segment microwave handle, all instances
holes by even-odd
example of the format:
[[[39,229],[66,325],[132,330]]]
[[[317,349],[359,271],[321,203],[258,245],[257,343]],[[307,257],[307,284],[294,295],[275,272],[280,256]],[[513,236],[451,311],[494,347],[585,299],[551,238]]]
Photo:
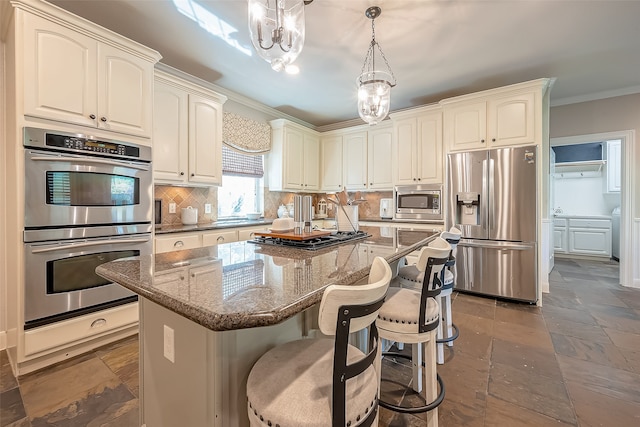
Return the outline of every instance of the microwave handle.
[[[97,159],[89,158],[70,157],[54,156],[35,156],[30,158],[30,160],[37,161],[64,161],[80,163],[93,163],[109,165],[113,166],[126,167],[147,171],[150,169],[150,166],[146,164],[141,164],[139,165],[134,163],[120,162],[115,160],[111,160],[96,158]]]
[[[31,251],[33,254],[49,252],[61,250],[66,249],[74,249],[76,248],[92,246],[108,244],[122,244],[141,243],[145,243],[150,240],[147,238],[138,238],[134,239],[110,240],[100,240],[88,242],[75,243],[63,244],[51,246],[44,248],[38,249],[34,249]]]

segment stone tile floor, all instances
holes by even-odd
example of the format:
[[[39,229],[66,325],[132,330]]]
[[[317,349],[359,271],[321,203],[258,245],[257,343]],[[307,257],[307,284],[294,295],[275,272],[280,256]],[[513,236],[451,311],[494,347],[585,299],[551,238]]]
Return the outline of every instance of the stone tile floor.
[[[611,426],[622,427],[640,425],[640,290],[622,288],[618,284],[618,263],[557,259],[550,280],[551,294],[544,294],[542,307],[453,293],[453,319],[460,329],[460,337],[446,354],[446,364],[437,367],[446,387],[446,397],[439,409],[440,426],[537,426]],[[74,426],[135,427],[138,419],[138,355],[137,337],[132,337],[16,380],[9,369],[6,352],[0,351],[0,426],[50,426],[69,427]],[[407,384],[411,381],[411,372],[405,361],[396,362],[385,359],[382,370],[386,380]],[[399,415],[381,408],[381,426],[424,426],[424,415]],[[420,398],[409,391],[395,396],[406,405],[414,403]]]

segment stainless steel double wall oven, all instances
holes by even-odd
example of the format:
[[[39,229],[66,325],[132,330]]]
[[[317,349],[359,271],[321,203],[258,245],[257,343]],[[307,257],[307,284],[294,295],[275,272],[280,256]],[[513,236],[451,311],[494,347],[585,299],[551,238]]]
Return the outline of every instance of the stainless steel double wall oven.
[[[150,148],[126,142],[94,138],[88,135],[76,134],[32,128],[24,128],[25,193],[25,217],[24,240],[25,262],[25,330],[78,315],[137,300],[135,295],[119,285],[111,283],[96,275],[94,270],[100,264],[119,258],[152,253],[152,177]]]

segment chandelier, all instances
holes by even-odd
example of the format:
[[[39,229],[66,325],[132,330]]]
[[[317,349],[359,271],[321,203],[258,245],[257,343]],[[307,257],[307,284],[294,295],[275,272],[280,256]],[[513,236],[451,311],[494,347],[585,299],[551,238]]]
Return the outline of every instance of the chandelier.
[[[375,38],[375,28],[374,21],[381,13],[381,9],[376,6],[368,8],[365,12],[365,16],[371,20],[372,30],[372,39],[367,52],[361,73],[357,80],[358,90],[358,112],[361,118],[370,125],[375,125],[384,119],[387,115],[390,109],[390,96],[391,88],[396,85],[396,79],[382,50]],[[375,53],[375,48],[377,48],[389,72],[385,71],[376,70]]]
[[[268,62],[275,71],[282,71],[298,57],[304,45],[305,33],[304,6],[309,4],[314,0],[248,0],[249,30],[252,44],[259,56]]]

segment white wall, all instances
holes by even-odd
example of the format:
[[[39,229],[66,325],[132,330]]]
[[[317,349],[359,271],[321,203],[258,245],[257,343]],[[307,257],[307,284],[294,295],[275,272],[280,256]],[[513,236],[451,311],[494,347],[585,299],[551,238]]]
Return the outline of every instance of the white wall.
[[[605,179],[604,175],[597,177],[567,178],[555,178],[554,183],[555,187],[554,192],[553,209],[561,208],[563,214],[576,215],[610,215],[612,210],[616,207],[620,205],[620,195],[608,195],[603,192]]]

